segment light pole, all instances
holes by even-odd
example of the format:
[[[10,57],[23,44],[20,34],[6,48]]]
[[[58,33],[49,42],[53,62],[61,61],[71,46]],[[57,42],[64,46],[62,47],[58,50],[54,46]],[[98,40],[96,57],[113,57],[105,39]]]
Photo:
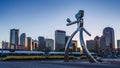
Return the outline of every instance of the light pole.
[[[66,44],[65,49],[65,53],[64,60],[65,62],[69,62],[69,55],[68,54],[69,50],[68,50],[70,42],[76,33],[79,31],[79,34],[80,42],[85,54],[87,57],[89,61],[89,62],[93,63],[97,63],[97,60],[95,59],[94,58],[90,53],[87,48],[84,42],[83,35],[83,30],[87,35],[91,36],[91,34],[82,26],[84,25],[83,21],[84,11],[82,10],[80,10],[75,16],[77,20],[77,21],[70,22],[72,21],[68,18],[67,17],[67,22],[68,22],[67,26],[69,26],[73,24],[76,24],[77,22],[77,30],[74,31],[69,38]]]

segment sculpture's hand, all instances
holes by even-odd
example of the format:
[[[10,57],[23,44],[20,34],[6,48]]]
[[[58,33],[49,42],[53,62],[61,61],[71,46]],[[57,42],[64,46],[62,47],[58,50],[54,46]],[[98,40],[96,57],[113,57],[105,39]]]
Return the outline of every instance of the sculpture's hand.
[[[71,21],[68,17],[66,20],[69,24]]]

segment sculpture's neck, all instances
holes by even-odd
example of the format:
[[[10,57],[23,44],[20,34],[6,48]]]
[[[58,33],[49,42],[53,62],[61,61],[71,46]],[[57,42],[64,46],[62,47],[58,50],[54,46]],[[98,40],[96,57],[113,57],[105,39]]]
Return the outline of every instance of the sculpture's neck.
[[[82,18],[78,20],[76,21],[78,21],[77,26],[78,28],[83,27],[84,23],[83,24],[83,19]]]

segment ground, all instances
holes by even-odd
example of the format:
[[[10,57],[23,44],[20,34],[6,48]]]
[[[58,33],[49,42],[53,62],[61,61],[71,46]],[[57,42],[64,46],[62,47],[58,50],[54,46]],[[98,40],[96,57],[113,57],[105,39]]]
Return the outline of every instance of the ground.
[[[28,60],[24,61],[3,61],[5,62],[1,61],[0,62],[0,68],[120,68],[120,66],[116,65],[99,63],[95,64],[97,63],[80,62],[66,62],[68,63],[61,61],[63,60],[59,61],[60,60],[54,61],[49,61],[35,60]]]

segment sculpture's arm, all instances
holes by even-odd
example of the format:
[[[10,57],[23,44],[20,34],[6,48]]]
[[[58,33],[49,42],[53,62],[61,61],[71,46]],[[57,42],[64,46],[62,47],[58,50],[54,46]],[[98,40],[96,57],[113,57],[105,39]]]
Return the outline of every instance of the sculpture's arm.
[[[77,21],[72,21],[74,22],[70,22],[65,26],[70,26],[70,25],[78,23]]]

